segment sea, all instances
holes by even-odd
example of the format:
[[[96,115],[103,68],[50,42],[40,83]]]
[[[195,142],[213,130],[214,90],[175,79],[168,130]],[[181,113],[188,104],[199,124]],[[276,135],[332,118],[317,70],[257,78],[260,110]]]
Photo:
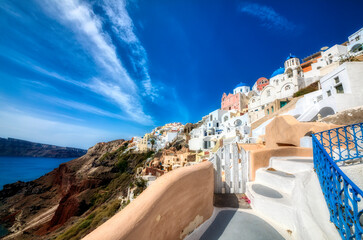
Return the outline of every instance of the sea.
[[[5,184],[13,183],[17,181],[31,181],[36,179],[42,176],[56,168],[62,163],[63,163],[71,160],[75,158],[46,158],[24,157],[0,157],[0,190],[2,190]]]

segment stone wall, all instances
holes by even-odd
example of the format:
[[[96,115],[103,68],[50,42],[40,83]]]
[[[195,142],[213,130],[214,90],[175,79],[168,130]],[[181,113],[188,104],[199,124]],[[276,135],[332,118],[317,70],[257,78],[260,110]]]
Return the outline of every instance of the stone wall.
[[[105,240],[138,239],[182,239],[210,217],[213,212],[214,169],[212,163],[208,162],[204,162],[199,164],[187,167],[177,169],[160,177],[138,197],[129,205],[124,209],[84,238],[86,240],[101,239]]]

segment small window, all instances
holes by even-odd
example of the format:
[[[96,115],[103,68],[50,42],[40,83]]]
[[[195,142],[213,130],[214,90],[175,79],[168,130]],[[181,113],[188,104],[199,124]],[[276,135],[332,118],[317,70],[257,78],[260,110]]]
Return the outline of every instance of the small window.
[[[340,82],[339,77],[335,77],[334,80],[335,80],[335,84],[338,84]]]
[[[327,92],[328,97],[331,96],[331,91],[329,89]]]
[[[219,123],[216,123],[216,127],[219,127]]]
[[[285,86],[285,89],[286,91],[291,89],[290,85],[286,85],[288,86]]]
[[[267,113],[269,116],[269,109],[267,109]]]
[[[270,90],[267,90],[267,97],[269,97],[271,93],[270,94]]]
[[[271,113],[275,112],[274,111],[274,107],[272,105],[271,109]]]
[[[321,66],[319,66],[318,65],[317,70],[321,69]]]
[[[360,37],[359,35],[354,39],[357,41],[359,41]]]
[[[339,84],[339,85],[334,88],[336,88],[336,92],[339,94],[345,93],[344,92],[344,90],[342,84]]]

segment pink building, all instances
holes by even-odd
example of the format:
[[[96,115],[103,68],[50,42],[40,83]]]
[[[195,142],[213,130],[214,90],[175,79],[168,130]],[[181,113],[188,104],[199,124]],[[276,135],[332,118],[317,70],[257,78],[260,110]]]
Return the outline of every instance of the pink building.
[[[243,83],[239,83],[234,89],[234,94],[228,93],[230,94],[223,93],[223,94],[221,102],[221,109],[224,110],[233,110],[242,111],[243,109],[248,107],[248,99],[247,95],[250,90],[250,88]]]
[[[240,93],[233,94],[229,93],[228,95],[225,93],[223,93],[221,104],[221,109],[224,110],[236,110],[240,111],[242,110],[240,105],[241,99],[240,101],[241,95]]]

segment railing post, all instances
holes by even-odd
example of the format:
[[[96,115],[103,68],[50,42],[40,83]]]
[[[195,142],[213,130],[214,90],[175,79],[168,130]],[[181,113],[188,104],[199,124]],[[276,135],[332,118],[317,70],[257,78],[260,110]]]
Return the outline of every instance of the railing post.
[[[239,188],[238,183],[239,183],[238,166],[238,150],[237,143],[233,143],[235,144],[232,144],[233,157],[232,161],[233,177],[233,191],[234,193],[238,193],[239,192]]]
[[[230,193],[231,173],[230,175],[231,168],[230,170],[231,163],[230,165],[230,145],[228,144],[229,145],[225,145],[224,155],[225,157],[225,193]]]
[[[363,200],[363,192],[339,167],[336,163],[343,161],[361,157],[358,147],[361,148],[358,141],[357,133],[355,127],[360,126],[362,130],[362,124],[354,124],[356,125],[347,126],[313,134],[313,140],[314,167],[319,179],[319,180],[330,214],[330,219],[335,225],[342,239],[348,239],[361,240],[363,233],[362,225],[360,223],[360,219],[363,214],[362,206],[357,203]],[[337,136],[337,142],[333,144],[331,133],[335,133]],[[329,138],[329,143],[325,146],[324,141],[328,139],[323,137],[323,134],[327,134]],[[340,148],[345,145],[346,146],[347,156],[343,156],[343,150]],[[347,130],[353,128],[349,134],[353,135],[352,140],[349,139]],[[354,155],[350,154],[350,150],[355,148],[356,152]],[[339,155],[336,160],[334,156],[334,151]],[[333,151],[333,146],[339,148]],[[316,137],[320,135],[320,142]],[[355,145],[350,147],[350,142]],[[343,136],[340,139],[339,135]]]

